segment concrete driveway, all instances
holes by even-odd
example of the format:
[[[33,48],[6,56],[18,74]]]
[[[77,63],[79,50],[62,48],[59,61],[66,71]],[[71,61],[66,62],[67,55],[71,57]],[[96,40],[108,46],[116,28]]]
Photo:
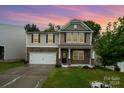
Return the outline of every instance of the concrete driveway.
[[[25,67],[21,67],[12,69],[5,72],[0,73],[0,87],[3,88],[37,88],[42,87],[42,85],[47,78],[49,71],[53,69],[55,67],[52,65],[32,65]]]

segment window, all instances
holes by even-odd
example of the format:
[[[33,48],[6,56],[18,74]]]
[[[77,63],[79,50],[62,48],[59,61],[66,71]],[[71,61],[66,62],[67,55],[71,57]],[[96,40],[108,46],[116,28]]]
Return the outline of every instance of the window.
[[[31,34],[31,43],[33,43],[33,34]]]
[[[78,60],[78,51],[73,51],[73,60]]]
[[[84,60],[84,51],[80,51],[76,50],[78,51],[73,51],[73,60]]]
[[[46,43],[51,43],[55,42],[55,36],[52,34],[46,34]],[[53,39],[54,39],[54,40],[53,41]]]
[[[48,43],[53,43],[53,34],[48,34]]]
[[[85,40],[85,34],[84,33],[80,33],[76,32],[78,33],[66,33],[66,42],[69,43],[84,43],[85,42],[84,38]]]
[[[83,42],[84,44],[84,33],[79,33],[79,42]]]
[[[66,40],[67,42],[71,42],[72,34],[73,33],[67,33],[66,36],[67,34]]]
[[[79,53],[79,60],[84,60],[84,51],[78,51]]]
[[[33,34],[33,43],[39,43],[39,39],[38,41],[39,37],[39,34]]]
[[[77,29],[77,25],[74,25],[74,29]]]
[[[73,42],[78,42],[78,33],[73,33]]]

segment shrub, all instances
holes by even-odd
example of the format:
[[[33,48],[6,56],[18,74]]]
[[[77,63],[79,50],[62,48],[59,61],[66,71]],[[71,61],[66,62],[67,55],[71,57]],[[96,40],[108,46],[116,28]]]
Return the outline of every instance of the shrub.
[[[118,65],[115,65],[114,71],[115,70],[116,71],[120,71],[120,69]]]
[[[91,69],[90,68],[89,66],[83,66],[83,68],[87,69]]]
[[[62,65],[60,64],[56,64],[55,67],[58,68],[62,67]]]

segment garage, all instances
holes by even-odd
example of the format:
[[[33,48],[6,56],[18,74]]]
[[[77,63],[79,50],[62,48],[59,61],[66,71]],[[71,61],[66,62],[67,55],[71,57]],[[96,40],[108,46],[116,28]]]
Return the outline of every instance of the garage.
[[[43,52],[45,53],[41,52],[43,53],[39,52],[32,52],[31,51],[30,56],[29,60],[30,58],[29,63],[32,64],[56,64],[56,53],[54,52]]]

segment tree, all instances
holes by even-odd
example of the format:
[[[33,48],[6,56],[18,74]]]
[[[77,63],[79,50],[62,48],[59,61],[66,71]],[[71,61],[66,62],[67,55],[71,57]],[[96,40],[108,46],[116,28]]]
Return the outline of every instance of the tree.
[[[98,24],[90,20],[86,21],[83,22],[94,31],[93,36],[93,41],[92,39],[94,45],[95,42],[96,37],[100,34],[101,27],[100,24]]]
[[[56,31],[60,29],[60,26],[59,25],[55,25],[51,23],[49,23],[48,26],[48,28],[44,30],[47,31]]]
[[[120,19],[119,17],[118,22],[114,22],[113,25],[109,22],[106,30],[108,31],[105,32],[101,34],[103,35],[99,35],[99,36],[96,40],[95,44],[95,48],[96,54],[100,57],[100,61],[101,63],[104,67],[108,65],[117,65],[117,62],[122,61],[124,60],[124,17],[121,18]]]
[[[26,24],[24,28],[26,32],[39,32],[40,31],[38,27],[34,24],[27,24],[27,26]]]

